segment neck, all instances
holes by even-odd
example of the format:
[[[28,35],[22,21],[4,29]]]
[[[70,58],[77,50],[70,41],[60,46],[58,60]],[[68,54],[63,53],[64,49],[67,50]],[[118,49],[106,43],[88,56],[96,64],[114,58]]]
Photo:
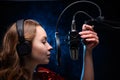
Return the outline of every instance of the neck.
[[[25,59],[25,69],[26,69],[30,72],[31,80],[32,80],[33,73],[35,68],[37,65],[37,64],[30,56],[26,56]]]

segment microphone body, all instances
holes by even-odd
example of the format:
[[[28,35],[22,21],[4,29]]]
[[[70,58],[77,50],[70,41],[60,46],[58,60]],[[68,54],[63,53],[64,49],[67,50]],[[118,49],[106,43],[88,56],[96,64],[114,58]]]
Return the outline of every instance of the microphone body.
[[[79,49],[80,41],[80,37],[76,29],[75,20],[72,20],[71,31],[69,33],[69,37],[68,35],[69,44],[68,42],[69,46],[70,56],[72,60],[78,60],[79,56],[78,58],[79,54]]]

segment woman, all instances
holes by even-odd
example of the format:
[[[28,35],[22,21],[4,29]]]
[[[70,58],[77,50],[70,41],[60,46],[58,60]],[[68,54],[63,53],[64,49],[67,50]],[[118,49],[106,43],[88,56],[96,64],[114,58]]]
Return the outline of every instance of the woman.
[[[47,41],[47,35],[45,31],[39,23],[33,20],[29,19],[24,21],[24,36],[25,40],[29,41],[31,44],[31,53],[28,54],[30,55],[20,56],[18,53],[16,49],[16,47],[19,43],[18,34],[16,28],[16,23],[15,23],[9,28],[4,37],[3,41],[2,50],[0,54],[0,62],[2,65],[0,67],[0,79],[5,80],[34,80],[32,76],[35,68],[38,64],[48,64],[49,62],[50,55],[50,51],[52,48]],[[83,37],[84,41],[84,42],[86,46],[85,64],[84,69],[83,79],[86,80],[93,80],[94,78],[93,68],[92,59],[92,50],[99,42],[97,34],[94,32],[92,26],[91,26],[84,24],[82,28],[83,31],[79,33],[82,39]],[[90,76],[89,74],[90,72]]]

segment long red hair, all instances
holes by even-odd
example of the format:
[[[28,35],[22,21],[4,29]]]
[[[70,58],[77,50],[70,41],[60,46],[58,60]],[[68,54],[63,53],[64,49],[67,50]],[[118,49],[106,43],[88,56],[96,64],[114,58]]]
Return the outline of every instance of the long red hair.
[[[3,40],[2,49],[0,53],[0,79],[5,80],[19,80],[23,79],[26,80],[30,80],[29,77],[30,79],[30,75],[28,71],[24,69],[24,66],[21,66],[20,63],[20,59],[16,50],[16,46],[19,42],[18,40],[18,36],[16,28],[16,23],[14,23],[8,30],[5,35]],[[33,20],[29,19],[27,20],[25,20],[24,23],[24,35],[25,39],[31,42],[32,42],[32,41],[35,36],[36,30],[36,26],[39,26],[39,23]]]

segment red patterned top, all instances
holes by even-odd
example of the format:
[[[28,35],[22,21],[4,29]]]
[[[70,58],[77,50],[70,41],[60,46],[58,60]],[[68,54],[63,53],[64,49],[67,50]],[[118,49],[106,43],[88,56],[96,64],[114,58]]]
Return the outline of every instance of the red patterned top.
[[[34,79],[37,80],[64,80],[64,78],[52,71],[48,69],[43,67],[39,67],[38,70],[38,72],[35,72],[34,75]]]

